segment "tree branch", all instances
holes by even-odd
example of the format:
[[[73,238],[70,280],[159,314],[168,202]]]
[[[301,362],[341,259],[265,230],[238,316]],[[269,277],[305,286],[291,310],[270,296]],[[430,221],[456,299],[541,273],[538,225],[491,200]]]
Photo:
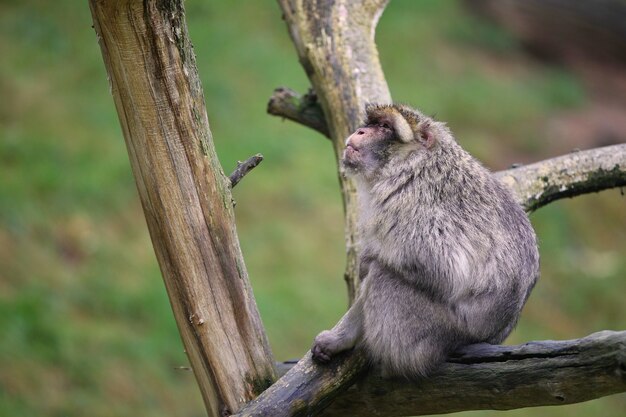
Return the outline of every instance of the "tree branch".
[[[296,122],[313,129],[321,133],[328,138],[330,138],[330,134],[322,109],[317,100],[317,95],[311,90],[304,95],[301,95],[291,89],[284,87],[280,87],[275,89],[268,103],[267,112],[273,115],[282,117]]]
[[[528,211],[533,211],[555,200],[559,199],[626,185],[626,144],[622,144],[577,152],[521,167],[498,172],[494,174],[515,192],[519,203]]]
[[[301,1],[297,0],[279,0],[285,21],[302,65],[316,94],[324,115],[324,121],[338,161],[343,150],[345,138],[360,125],[366,103],[391,103],[391,96],[383,73],[374,39],[375,28],[388,0],[338,0],[331,2],[320,0]],[[341,189],[345,212],[345,234],[347,258],[344,276],[347,284],[349,300],[353,300],[359,285],[358,273],[357,206],[356,186],[353,179],[339,175]]]
[[[234,171],[230,174],[229,178],[231,183],[231,188],[233,188],[239,183],[241,179],[262,162],[263,158],[262,154],[257,154],[252,156],[245,161],[238,161],[237,166]]]
[[[242,417],[274,417],[307,416],[316,415],[329,405],[333,399],[349,388],[366,370],[366,359],[362,353],[348,352],[339,355],[329,364],[325,366],[319,366],[312,361],[311,354],[309,351],[295,366],[293,362],[283,367],[285,375],[255,400],[248,404],[237,416]]]
[[[487,409],[506,410],[527,407],[576,403],[626,391],[626,332],[602,331],[578,340],[531,342],[515,346],[503,346],[483,344],[468,346],[454,355],[434,375],[421,381],[389,380],[373,374],[369,374],[335,399],[320,415],[328,417],[346,415],[358,417],[375,415],[396,416],[438,414]],[[299,391],[297,386],[288,391],[274,390],[264,403],[270,404],[276,402],[285,405],[294,391],[298,393],[297,399],[303,399],[307,396]],[[285,412],[276,414],[280,416],[313,415],[299,403],[296,413]],[[258,409],[258,404],[270,389],[241,412],[245,416],[254,404]],[[284,364],[278,367],[280,371],[293,370],[300,365]],[[301,384],[304,390],[308,384]]]

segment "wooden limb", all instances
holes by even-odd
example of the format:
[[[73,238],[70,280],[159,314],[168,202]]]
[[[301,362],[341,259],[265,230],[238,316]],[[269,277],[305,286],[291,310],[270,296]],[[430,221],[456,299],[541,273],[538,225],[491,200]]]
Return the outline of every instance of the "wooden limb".
[[[231,185],[231,188],[233,188],[239,183],[241,179],[262,162],[263,158],[262,154],[257,154],[252,156],[245,161],[238,161],[236,169],[231,173],[229,177]]]
[[[313,129],[321,133],[329,139],[330,135],[328,128],[322,109],[317,100],[316,94],[311,89],[306,95],[301,95],[291,89],[284,87],[280,87],[275,89],[268,103],[267,112],[270,114],[291,120]]]
[[[531,342],[515,346],[503,346],[483,344],[468,346],[454,355],[431,377],[418,381],[410,381],[399,379],[383,379],[371,372],[336,398],[320,415],[330,417],[348,415],[357,417],[378,415],[395,416],[439,414],[482,409],[507,410],[528,407],[577,403],[621,392],[626,392],[626,332],[602,331],[578,340]],[[313,392],[301,392],[310,389],[311,382],[298,384],[299,389],[267,391],[250,405],[256,410],[263,404],[271,404],[281,400],[284,405],[291,394],[297,390],[299,399],[317,399]],[[286,364],[279,365],[280,372],[289,375],[301,365]],[[282,412],[279,416],[292,416],[301,414]],[[240,415],[253,415],[248,413],[251,408],[246,407]],[[321,373],[318,369],[312,369],[317,376]],[[304,410],[303,405],[299,404],[297,410]]]
[[[323,0],[279,0],[287,26],[302,65],[318,98],[338,162],[343,150],[345,138],[361,124],[365,103],[390,103],[391,97],[383,73],[374,39],[375,28],[388,0],[337,0],[330,2]],[[358,287],[357,200],[354,180],[346,178],[339,173],[345,216],[345,236],[347,252],[347,262],[344,277],[347,284],[350,303],[354,298]]]
[[[351,352],[338,355],[328,366],[319,366],[312,361],[310,351],[299,361],[288,365],[289,371],[277,382],[260,396],[245,407],[237,416],[242,417],[273,417],[306,416],[316,415],[329,405],[333,399],[349,388],[363,373],[366,369],[364,355]],[[352,415],[348,413],[344,415]]]
[[[626,185],[626,144],[622,144],[571,153],[566,155],[524,166],[495,173],[497,177],[513,190],[520,203],[528,211],[533,211],[554,200]]]
[[[179,330],[209,415],[215,417],[234,412],[269,386],[275,379],[274,363],[253,295],[237,237],[231,201],[230,182],[223,172],[217,159],[207,118],[202,89],[189,39],[181,0],[142,1],[128,0],[107,1],[89,0],[91,10],[134,175],[154,248]]]

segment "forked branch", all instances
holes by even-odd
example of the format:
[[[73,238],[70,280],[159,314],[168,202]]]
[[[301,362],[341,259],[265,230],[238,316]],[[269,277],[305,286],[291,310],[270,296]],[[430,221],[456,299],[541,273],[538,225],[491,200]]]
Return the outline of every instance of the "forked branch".
[[[323,113],[326,128],[322,129],[318,120],[315,124],[330,136],[337,160],[341,156],[345,138],[360,124],[366,102],[387,103],[392,99],[383,73],[374,39],[375,28],[388,0],[337,0],[330,2],[323,0],[279,0],[283,15],[300,61],[309,79]],[[359,285],[358,279],[357,210],[356,185],[353,180],[340,175],[340,184],[345,211],[345,233],[347,260],[344,277],[347,283],[349,300],[353,300]],[[287,113],[288,106],[283,106],[283,115],[294,115],[292,109]]]
[[[310,416],[318,414],[327,407],[339,395],[353,385],[356,380],[367,370],[364,356],[360,353],[350,352],[339,355],[327,366],[319,366],[313,362],[309,351],[300,361],[295,364],[291,363],[282,365],[283,371],[287,373],[260,396],[245,407],[237,416],[242,417],[259,417],[264,416],[271,417]],[[344,413],[336,415],[351,415],[351,413]]]

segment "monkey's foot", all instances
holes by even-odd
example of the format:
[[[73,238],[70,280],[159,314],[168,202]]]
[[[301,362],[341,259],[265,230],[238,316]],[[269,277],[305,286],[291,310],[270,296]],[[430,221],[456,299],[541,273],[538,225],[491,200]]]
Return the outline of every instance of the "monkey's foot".
[[[313,360],[318,363],[325,364],[329,362],[333,356],[341,350],[339,347],[340,343],[340,339],[331,331],[323,331],[315,338],[314,343],[311,349]]]

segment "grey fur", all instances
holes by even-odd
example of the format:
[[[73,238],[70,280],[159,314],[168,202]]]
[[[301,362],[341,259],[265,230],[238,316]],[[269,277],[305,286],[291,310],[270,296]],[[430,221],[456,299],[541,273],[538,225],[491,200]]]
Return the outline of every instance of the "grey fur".
[[[349,144],[359,143],[358,151],[348,147],[343,158],[345,170],[357,180],[360,205],[360,222],[361,246],[360,269],[364,279],[353,306],[333,329],[318,334],[312,348],[314,359],[326,363],[334,354],[358,345],[363,347],[374,364],[380,367],[384,375],[414,377],[426,375],[459,346],[478,342],[501,343],[515,326],[522,308],[539,275],[539,256],[534,232],[526,215],[507,189],[486,169],[459,146],[446,126],[407,106],[369,106],[366,126],[348,138]],[[398,141],[381,120],[394,120],[399,113],[407,120],[415,135],[414,142]]]

